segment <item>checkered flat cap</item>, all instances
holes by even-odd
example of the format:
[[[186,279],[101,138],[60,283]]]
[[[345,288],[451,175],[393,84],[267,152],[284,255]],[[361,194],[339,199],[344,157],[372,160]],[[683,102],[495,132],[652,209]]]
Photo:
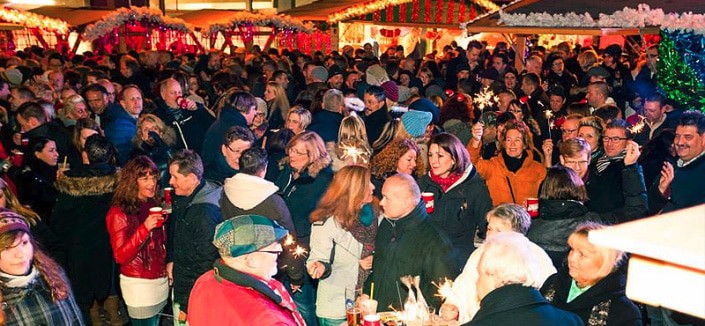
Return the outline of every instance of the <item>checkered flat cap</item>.
[[[213,243],[218,249],[221,257],[236,257],[256,251],[282,239],[288,234],[287,230],[271,219],[258,215],[241,215],[229,219],[217,225],[214,236]]]

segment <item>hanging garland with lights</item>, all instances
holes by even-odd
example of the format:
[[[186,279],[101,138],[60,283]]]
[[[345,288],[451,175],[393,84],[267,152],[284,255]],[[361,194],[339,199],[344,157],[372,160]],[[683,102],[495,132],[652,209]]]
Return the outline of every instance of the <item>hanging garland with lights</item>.
[[[19,24],[28,28],[36,28],[44,31],[53,32],[57,32],[61,34],[68,34],[70,28],[68,23],[62,20],[54,19],[41,15],[35,14],[31,12],[21,11],[16,10],[5,7],[0,7],[0,21],[11,23]]]
[[[495,11],[501,8],[490,0],[473,0],[466,4],[466,0],[375,0],[351,6],[329,15],[328,21],[332,23],[343,21],[370,14],[372,15],[371,21],[380,21],[383,17],[388,22],[394,21],[394,16],[399,16],[402,21],[407,22],[407,4],[410,4],[411,13],[410,22],[418,22],[419,16],[419,10],[423,9],[423,22],[430,23],[432,18],[435,18],[434,22],[441,23],[451,24],[457,21],[464,21],[465,15],[465,9],[468,8],[472,11],[467,15],[475,16],[471,13],[476,11],[475,5],[479,6],[479,9],[483,11]],[[459,9],[458,18],[454,18],[456,14],[455,9],[456,5]]]
[[[192,26],[181,19],[164,16],[160,10],[155,8],[141,7],[133,6],[129,8],[119,8],[115,12],[104,17],[99,21],[86,27],[85,31],[83,36],[85,40],[93,41],[104,36],[115,29],[127,23],[146,23],[157,26],[163,29],[180,32],[186,34],[193,30]]]

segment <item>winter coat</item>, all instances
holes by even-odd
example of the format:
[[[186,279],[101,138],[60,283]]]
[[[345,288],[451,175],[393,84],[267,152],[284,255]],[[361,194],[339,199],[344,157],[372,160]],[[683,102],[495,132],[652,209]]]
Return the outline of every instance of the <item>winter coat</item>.
[[[190,301],[190,310],[188,314],[188,324],[194,326],[202,326],[219,325],[224,326],[257,325],[304,326],[297,324],[294,314],[298,314],[295,304],[290,305],[285,304],[292,301],[288,292],[280,285],[281,291],[274,291],[261,280],[252,276],[233,269],[217,260],[213,269],[200,276],[194,285]],[[277,282],[275,279],[269,282]]]
[[[643,325],[640,311],[633,302],[628,299],[625,294],[626,277],[620,269],[611,273],[593,285],[585,292],[581,294],[568,303],[566,302],[570,289],[572,280],[566,267],[558,273],[553,275],[544,283],[541,292],[552,305],[564,310],[577,314],[586,325],[625,326],[639,326]]]
[[[106,164],[94,164],[85,166],[67,171],[65,175],[57,180],[56,186],[59,193],[52,217],[52,228],[62,241],[64,246],[67,260],[64,266],[71,282],[76,299],[79,303],[89,305],[94,298],[102,299],[110,295],[114,284],[116,269],[115,263],[112,258],[110,240],[106,225],[105,217],[111,205],[111,201],[117,184],[117,174],[114,167]]]
[[[51,214],[57,198],[57,191],[54,184],[57,178],[57,166],[50,166],[42,161],[38,160],[33,164],[24,166],[20,169],[18,169],[19,175],[16,176],[14,181],[18,188],[18,197],[23,204],[28,206],[38,214],[47,224],[51,226]],[[13,169],[8,173],[13,174]]]
[[[63,162],[64,157],[68,155],[72,146],[71,143],[71,136],[66,128],[60,123],[53,121],[49,121],[38,126],[24,133],[23,137],[30,139],[40,137],[46,137],[52,140],[56,143],[56,148],[59,155],[59,162]],[[21,149],[26,154],[27,156],[26,149]],[[70,162],[72,164],[79,162]]]
[[[461,178],[444,193],[440,186],[432,180],[429,173],[419,178],[419,187],[422,192],[430,192],[434,194],[434,212],[430,214],[430,220],[440,227],[449,237],[453,245],[452,255],[455,262],[455,266],[459,268],[463,266],[474,249],[474,237],[478,228],[484,229],[486,224],[485,215],[492,207],[492,202],[487,188],[483,180],[472,165],[469,165]]]
[[[308,247],[308,242],[311,231],[311,224],[309,218],[310,213],[314,210],[323,194],[324,194],[332,180],[333,174],[329,160],[322,160],[319,162],[314,162],[304,171],[300,175],[297,179],[293,179],[293,171],[287,161],[275,183],[279,187],[280,193],[289,209],[296,231],[296,233],[302,245]]]
[[[588,178],[585,185],[589,200],[585,204],[588,210],[596,212],[603,216],[607,220],[614,220],[615,223],[621,223],[644,217],[647,213],[648,209],[646,187],[641,167],[638,163],[636,163],[625,167],[623,160],[616,160],[610,162],[608,166],[600,173],[595,164],[590,164]]]
[[[654,201],[652,211],[657,212],[660,210],[667,212],[690,207],[705,203],[705,187],[701,184],[705,178],[705,155],[701,155],[685,166],[680,166],[677,164],[673,164],[674,170],[674,177],[670,187],[670,193],[665,198],[660,193],[658,189],[658,185],[660,181],[660,176],[655,180],[650,192],[649,199]]]
[[[539,187],[546,175],[546,169],[542,164],[533,160],[533,154],[529,151],[525,152],[527,156],[522,165],[516,173],[511,172],[507,168],[502,155],[500,154],[488,160],[481,159],[480,154],[480,147],[475,148],[469,143],[467,147],[471,161],[476,168],[480,175],[484,179],[490,194],[494,206],[504,203],[514,203],[522,205],[527,198],[534,197],[538,197]]]
[[[70,290],[66,299],[55,302],[49,286],[43,277],[37,272],[33,280],[24,286],[14,287],[9,287],[5,284],[8,280],[3,277],[1,280],[0,289],[2,292],[2,307],[4,314],[4,325],[9,326],[61,325],[81,326],[85,325],[82,315]],[[69,282],[63,274],[61,275],[65,282]],[[36,266],[32,268],[36,271]]]
[[[435,296],[437,289],[432,285],[432,281],[437,283],[446,278],[453,279],[457,276],[458,270],[452,255],[452,245],[447,235],[435,224],[430,222],[422,200],[407,216],[396,220],[382,219],[375,242],[375,251],[371,275],[366,280],[364,293],[369,293],[371,284],[375,283],[375,298],[378,302],[378,307],[387,307],[392,306],[397,310],[401,310],[399,292],[403,295],[402,300],[406,298],[408,291],[400,281],[400,277],[408,275],[421,277],[420,287],[424,297],[429,305],[436,308],[440,308],[440,298]]]
[[[119,165],[122,166],[128,161],[134,145],[133,145],[132,140],[136,133],[136,128],[137,118],[133,117],[122,107],[118,107],[115,111],[115,115],[108,123],[104,124],[104,128],[105,136],[110,140],[117,150],[117,156]]]
[[[127,215],[119,206],[112,206],[105,217],[115,262],[120,265],[120,274],[133,278],[156,279],[166,277],[166,251],[165,247],[166,239],[166,233],[163,227],[154,229],[150,232],[143,224],[149,213],[149,208],[160,205],[152,200],[148,200],[140,205],[138,215]]]
[[[326,110],[320,110],[316,115],[313,120],[311,124],[307,129],[310,131],[316,132],[323,139],[324,143],[331,142],[338,142],[338,133],[343,117],[343,115],[339,113]]]
[[[381,136],[385,126],[387,122],[392,121],[388,111],[386,104],[376,111],[370,114],[363,117],[365,123],[365,127],[368,139],[369,145],[372,146],[375,141]]]
[[[204,167],[208,167],[214,165],[217,157],[222,156],[221,147],[223,143],[223,139],[226,133],[231,127],[240,126],[247,129],[247,121],[240,111],[232,107],[227,107],[222,109],[219,116],[206,131],[202,147],[202,158]]]
[[[198,108],[196,110],[176,109],[169,108],[163,100],[156,99],[157,108],[154,112],[166,125],[172,128],[177,136],[177,144],[175,147],[178,149],[186,148],[194,150],[198,153],[202,153],[202,146],[204,142],[205,135],[208,129],[215,120],[202,105],[197,104]]]
[[[591,212],[580,202],[571,200],[547,200],[541,199],[539,202],[539,217],[532,220],[527,236],[532,241],[544,249],[554,262],[554,266],[558,268],[562,266],[569,250],[567,242],[569,236],[576,228],[580,223],[589,221],[602,222],[598,214]]]
[[[464,325],[473,326],[515,325],[534,326],[580,326],[584,324],[577,315],[557,308],[553,306],[543,298],[537,289],[524,286],[520,284],[508,284],[500,287],[488,293],[482,300],[480,309],[472,320]]]
[[[225,219],[240,215],[255,214],[263,216],[273,220],[288,230],[292,237],[296,238],[295,228],[289,210],[284,201],[278,193],[279,188],[270,181],[251,175],[241,173],[225,180],[223,187],[223,195],[220,200],[220,209]],[[304,260],[296,258],[290,250],[284,250],[278,260],[279,269],[284,270],[289,281],[293,284],[298,285],[302,284],[305,271]]]
[[[203,181],[189,196],[173,196],[172,213],[167,224],[169,239],[167,249],[167,262],[173,262],[173,273],[174,301],[178,302],[182,311],[187,312],[190,292],[199,276],[211,269],[213,262],[219,258],[218,250],[212,243],[216,225],[224,220],[219,208],[219,203],[223,189],[207,182]]]

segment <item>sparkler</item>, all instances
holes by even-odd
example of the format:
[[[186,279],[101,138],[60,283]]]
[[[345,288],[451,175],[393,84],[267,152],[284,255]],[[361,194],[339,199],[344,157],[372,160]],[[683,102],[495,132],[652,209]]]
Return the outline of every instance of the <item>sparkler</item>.
[[[290,234],[289,233],[286,237],[284,242],[283,245],[287,247],[291,246],[295,244],[295,240],[293,236]]]
[[[553,113],[551,109],[550,108],[546,110],[544,110],[545,119],[546,118],[549,124],[548,129],[549,138],[552,138],[551,131],[551,130],[553,127]]]
[[[499,101],[499,97],[492,92],[491,88],[485,88],[476,94],[476,95],[473,99],[474,104],[482,111],[487,107],[487,108],[491,107]]]
[[[293,249],[292,253],[295,259],[298,259],[307,255],[308,253],[308,251],[304,248],[299,245],[298,245]]]
[[[640,115],[638,115],[638,117],[639,121],[631,127],[627,129],[633,134],[633,135],[641,132],[645,126],[645,117]]]
[[[340,146],[342,146],[343,152],[341,159],[346,160],[344,159],[350,158],[353,160],[353,164],[357,164],[359,162],[358,161],[366,164],[368,163],[363,151],[356,147],[351,145],[346,145],[344,144]]]
[[[438,290],[435,296],[440,297],[443,301],[448,302],[454,302],[456,298],[454,293],[452,289],[453,283],[450,279],[445,278],[440,284],[433,282],[432,283]]]

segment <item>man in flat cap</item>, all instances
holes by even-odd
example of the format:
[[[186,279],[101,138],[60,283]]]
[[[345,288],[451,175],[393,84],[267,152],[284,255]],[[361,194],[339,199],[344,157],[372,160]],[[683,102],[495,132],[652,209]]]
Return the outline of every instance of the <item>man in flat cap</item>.
[[[218,249],[221,258],[214,263],[214,268],[201,276],[194,286],[189,301],[188,323],[192,326],[209,325],[281,325],[304,326],[305,322],[296,309],[296,305],[284,286],[272,277],[277,273],[277,258],[283,250],[280,242],[289,232],[269,218],[258,215],[240,215],[222,222],[216,228],[213,243]]]

